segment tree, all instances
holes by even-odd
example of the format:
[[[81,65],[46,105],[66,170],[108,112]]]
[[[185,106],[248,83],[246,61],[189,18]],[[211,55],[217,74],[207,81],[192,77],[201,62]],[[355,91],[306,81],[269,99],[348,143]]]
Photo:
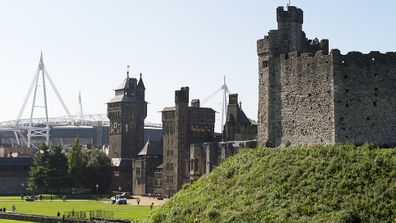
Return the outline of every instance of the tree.
[[[32,191],[37,189],[44,188],[48,189],[48,163],[50,158],[49,153],[49,149],[47,145],[43,144],[42,144],[39,149],[35,155],[33,159],[33,165],[31,168],[30,173],[29,171],[28,185],[27,189]]]
[[[68,157],[68,167],[69,165],[68,171],[71,185],[77,188],[81,186],[82,186],[83,180],[83,174],[85,170],[87,159],[83,151],[78,137],[72,146],[72,150],[69,152]]]
[[[66,155],[62,153],[62,148],[61,146],[58,146],[51,148],[48,163],[48,187],[51,189],[56,189],[59,194],[59,192],[60,188],[64,188],[68,186],[69,181],[68,174],[68,161]]]
[[[68,171],[67,160],[66,156],[62,152],[62,147],[60,146],[49,148],[47,145],[43,144],[39,147],[39,151],[35,154],[32,167],[29,174],[28,185],[28,190],[45,189],[56,189],[59,193],[59,189],[67,186],[68,180]]]
[[[99,190],[98,192],[104,192],[108,190],[111,184],[112,177],[112,173],[111,160],[106,154],[97,149],[93,149],[86,152],[87,161],[86,166],[84,173],[84,186],[91,189],[92,191]],[[96,185],[99,185],[98,189]]]

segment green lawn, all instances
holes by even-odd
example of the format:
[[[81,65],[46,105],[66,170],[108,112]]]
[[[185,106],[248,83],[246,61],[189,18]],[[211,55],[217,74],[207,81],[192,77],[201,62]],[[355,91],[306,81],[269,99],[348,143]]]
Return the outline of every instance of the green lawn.
[[[96,210],[113,211],[114,215],[114,218],[135,220],[140,219],[146,216],[150,213],[150,207],[148,206],[117,205],[112,205],[101,201],[85,200],[68,200],[64,202],[60,200],[48,201],[39,201],[29,202],[23,201],[16,199],[9,200],[2,197],[0,200],[0,208],[5,207],[9,212],[11,209],[11,207],[14,203],[16,207],[16,212],[43,215],[52,216],[56,216],[58,211],[62,214],[65,212],[74,210],[75,211],[83,211]]]
[[[23,221],[9,220],[4,219],[0,219],[0,222],[3,223],[35,223],[33,222]]]

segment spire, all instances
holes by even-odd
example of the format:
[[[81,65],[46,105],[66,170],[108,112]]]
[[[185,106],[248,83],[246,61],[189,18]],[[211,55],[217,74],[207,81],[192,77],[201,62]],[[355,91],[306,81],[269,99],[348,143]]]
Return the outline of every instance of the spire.
[[[145,87],[142,79],[142,73],[140,73],[140,78],[137,86],[140,88],[143,88],[145,91]]]

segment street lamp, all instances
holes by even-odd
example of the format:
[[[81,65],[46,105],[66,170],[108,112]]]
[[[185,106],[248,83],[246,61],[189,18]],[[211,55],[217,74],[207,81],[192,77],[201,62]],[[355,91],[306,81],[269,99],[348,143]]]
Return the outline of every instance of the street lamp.
[[[24,183],[21,183],[21,200],[23,200],[24,192],[24,185],[25,187]]]

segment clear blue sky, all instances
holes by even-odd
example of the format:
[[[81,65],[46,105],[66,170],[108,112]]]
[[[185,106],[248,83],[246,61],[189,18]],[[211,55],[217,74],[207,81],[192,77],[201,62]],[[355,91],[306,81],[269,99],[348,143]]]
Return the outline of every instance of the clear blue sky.
[[[238,93],[244,110],[250,118],[257,119],[257,110],[258,98],[256,40],[267,34],[270,29],[276,28],[276,7],[288,4],[286,0],[281,1],[253,0],[147,0],[143,1],[125,0],[69,0],[65,1],[47,0],[1,0],[0,5],[0,78],[1,82],[0,95],[1,105],[0,120],[16,119],[26,93],[37,67],[40,51],[43,50],[46,67],[72,113],[76,113],[78,92],[82,92],[84,113],[106,113],[106,103],[113,95],[113,90],[125,77],[126,65],[130,63],[132,76],[136,76],[142,71],[146,89],[146,98],[149,103],[147,119],[152,122],[161,122],[160,112],[164,106],[174,106],[174,91],[182,86],[190,86],[190,98],[205,98],[221,86],[223,75],[227,76],[228,85],[232,92]],[[301,0],[291,2],[304,10],[304,29],[308,38],[329,38],[331,48],[338,48],[344,53],[351,51],[396,51],[395,36],[396,2],[391,0],[375,1],[349,1],[335,0],[329,1]],[[51,90],[49,100],[50,104],[49,112],[51,116],[66,115]],[[220,111],[222,96],[220,94],[205,105]],[[23,115],[28,118],[28,110]]]

